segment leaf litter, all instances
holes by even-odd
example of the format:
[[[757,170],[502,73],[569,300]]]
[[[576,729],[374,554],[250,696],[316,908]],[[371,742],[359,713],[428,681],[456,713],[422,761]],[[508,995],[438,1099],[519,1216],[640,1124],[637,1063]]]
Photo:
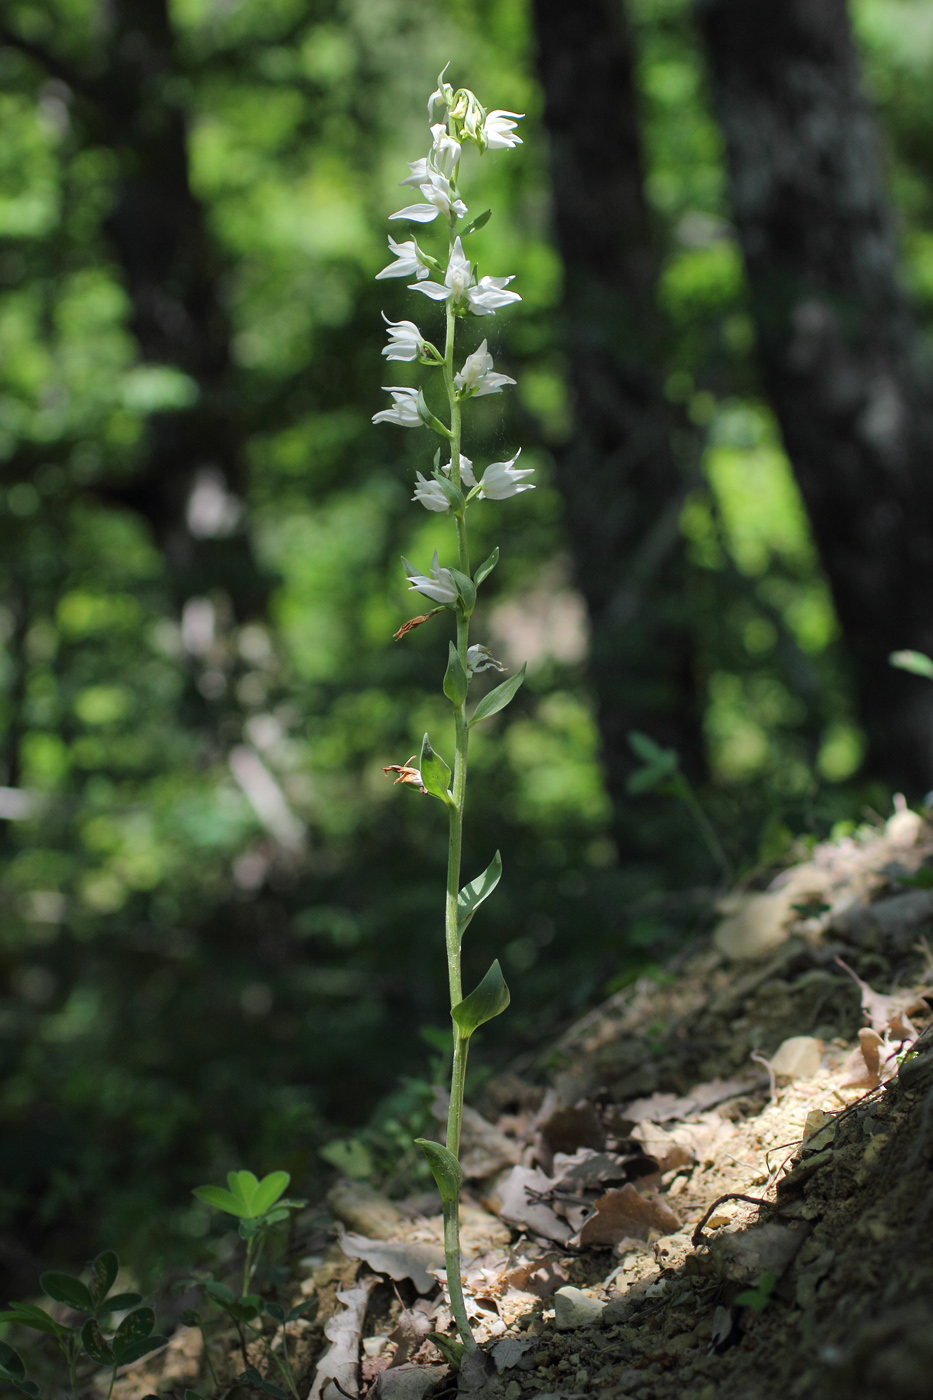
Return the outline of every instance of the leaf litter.
[[[677,960],[662,983],[641,980],[581,1019],[541,1059],[558,1067],[540,1075],[512,1071],[492,1081],[471,1119],[463,1209],[464,1285],[481,1356],[455,1376],[429,1334],[455,1336],[445,1298],[441,1222],[422,1198],[390,1203],[359,1183],[339,1182],[328,1198],[334,1237],[310,1263],[301,1290],[319,1297],[302,1392],[317,1400],[348,1394],[378,1400],[481,1394],[495,1400],[772,1400],[917,1400],[929,1394],[933,1313],[933,1074],[929,934],[933,929],[933,899],[919,924],[916,902],[904,905],[903,883],[933,865],[933,829],[901,805],[885,826],[821,845],[762,893],[782,897],[764,904],[765,935],[755,933],[754,900],[746,902],[739,932],[733,908],[706,943]],[[133,1400],[160,1387],[151,1373],[118,1381],[114,1400]]]

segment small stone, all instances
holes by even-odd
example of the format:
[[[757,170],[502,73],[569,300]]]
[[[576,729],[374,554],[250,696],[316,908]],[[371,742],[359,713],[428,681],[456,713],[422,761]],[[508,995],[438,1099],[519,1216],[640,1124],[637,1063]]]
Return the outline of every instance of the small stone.
[[[581,1290],[571,1285],[564,1285],[554,1294],[555,1324],[559,1330],[569,1330],[580,1327],[589,1326],[596,1322],[602,1314],[605,1304],[584,1294]]]

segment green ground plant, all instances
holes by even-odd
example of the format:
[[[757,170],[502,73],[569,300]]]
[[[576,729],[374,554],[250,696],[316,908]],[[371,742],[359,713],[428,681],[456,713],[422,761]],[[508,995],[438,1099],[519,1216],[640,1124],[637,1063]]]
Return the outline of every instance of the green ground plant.
[[[300,1400],[289,1351],[288,1325],[305,1316],[315,1305],[312,1299],[288,1308],[254,1290],[260,1260],[273,1232],[290,1220],[292,1213],[307,1202],[283,1197],[290,1180],[288,1172],[273,1171],[261,1179],[247,1169],[228,1173],[226,1188],[209,1184],[194,1189],[197,1199],[238,1219],[238,1233],[245,1245],[239,1292],[211,1274],[182,1279],[174,1291],[199,1289],[205,1302],[234,1325],[244,1368],[228,1384],[221,1384],[212,1363],[206,1328],[210,1320],[194,1309],[186,1309],[180,1317],[185,1326],[199,1328],[204,1344],[204,1354],[213,1384],[210,1400],[221,1400],[241,1386],[255,1387],[277,1400]],[[0,1315],[0,1324],[52,1337],[66,1368],[72,1400],[76,1400],[92,1386],[99,1390],[99,1370],[109,1368],[106,1396],[110,1400],[118,1371],[165,1345],[168,1338],[155,1332],[155,1314],[137,1291],[112,1292],[121,1264],[115,1251],[104,1251],[90,1264],[87,1279],[52,1271],[41,1275],[40,1286],[47,1299],[77,1315],[75,1321],[64,1321],[36,1303],[16,1302]],[[21,1394],[39,1400],[41,1386],[27,1374],[27,1364],[17,1347],[0,1339],[0,1378]],[[250,1362],[246,1346],[258,1341],[266,1354],[266,1371],[273,1367],[282,1383],[277,1384]],[[196,1391],[186,1390],[186,1400],[207,1400]],[[273,1323],[271,1331],[263,1326],[264,1317]]]
[[[137,1292],[111,1293],[121,1265],[115,1251],[104,1251],[92,1262],[87,1282],[66,1273],[46,1272],[40,1278],[40,1288],[50,1301],[67,1307],[73,1314],[86,1314],[84,1322],[64,1323],[44,1308],[30,1303],[14,1303],[0,1315],[0,1322],[53,1337],[66,1365],[71,1396],[77,1400],[82,1387],[77,1368],[84,1357],[97,1367],[110,1367],[107,1399],[111,1395],[118,1370],[166,1344],[166,1337],[154,1333],[155,1315]],[[0,1343],[0,1377],[26,1396],[39,1397],[39,1385],[27,1376],[26,1364],[16,1348],[4,1341]],[[123,1313],[117,1324],[113,1315]]]

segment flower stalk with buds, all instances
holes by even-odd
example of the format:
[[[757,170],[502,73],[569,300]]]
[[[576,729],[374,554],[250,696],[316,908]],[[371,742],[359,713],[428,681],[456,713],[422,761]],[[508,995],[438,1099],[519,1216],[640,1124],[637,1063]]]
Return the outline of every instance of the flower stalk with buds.
[[[469,211],[458,186],[463,149],[472,144],[478,151],[511,149],[522,142],[515,133],[520,114],[497,109],[488,113],[469,89],[454,90],[442,73],[428,103],[431,143],[428,155],[409,163],[410,175],[399,183],[417,190],[422,199],[393,213],[389,218],[446,230],[446,246],[436,256],[423,249],[415,237],[400,243],[388,238],[394,260],[376,278],[415,277],[409,288],[444,306],[444,352],[434,347],[413,321],[388,321],[387,359],[414,361],[439,371],[447,404],[444,418],[434,415],[420,389],[391,386],[392,406],[374,414],[373,421],[427,429],[443,439],[430,478],[418,471],[413,500],[432,512],[452,515],[456,531],[456,561],[442,567],[436,550],[428,573],[403,560],[410,588],[435,604],[433,610],[401,625],[397,638],[442,612],[454,614],[455,640],[450,641],[442,690],[453,710],[454,758],[452,771],[425,734],[419,758],[385,768],[397,781],[445,804],[449,819],[449,847],[445,915],[445,936],[453,1036],[451,1095],[445,1146],[420,1138],[443,1200],[448,1290],[452,1312],[464,1349],[475,1350],[462,1289],[459,1232],[459,1196],[463,1178],[459,1151],[468,1045],[474,1030],[506,1009],[510,996],[497,959],[471,993],[462,994],[461,938],[479,906],[494,890],[503,869],[498,851],[483,873],[460,888],[469,730],[508,705],[524,679],[524,667],[468,708],[473,674],[488,669],[505,670],[484,645],[470,644],[469,629],[479,587],[498,562],[498,548],[480,567],[471,570],[467,525],[468,508],[478,499],[500,501],[532,488],[530,467],[516,468],[519,453],[480,472],[462,450],[462,408],[472,398],[498,393],[516,381],[495,370],[485,337],[455,370],[456,330],[475,316],[487,317],[522,298],[507,288],[514,278],[480,275],[463,242],[486,224],[488,212],[463,225]]]

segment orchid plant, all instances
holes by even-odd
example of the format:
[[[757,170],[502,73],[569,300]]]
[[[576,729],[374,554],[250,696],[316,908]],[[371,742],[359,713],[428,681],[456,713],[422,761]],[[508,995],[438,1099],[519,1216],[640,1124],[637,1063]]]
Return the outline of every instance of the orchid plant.
[[[509,704],[524,679],[524,666],[467,710],[471,681],[477,671],[505,669],[482,644],[470,644],[469,629],[478,589],[498,562],[498,550],[471,572],[467,524],[468,508],[479,499],[501,501],[531,489],[531,468],[518,466],[519,452],[478,472],[463,450],[462,421],[464,406],[472,399],[500,392],[516,381],[495,370],[485,337],[457,369],[456,332],[474,317],[486,317],[522,299],[508,287],[513,277],[480,276],[463,243],[488,222],[488,211],[464,224],[469,212],[458,188],[463,147],[473,145],[480,154],[522,144],[515,128],[522,114],[501,110],[487,111],[468,88],[455,90],[445,79],[446,68],[428,102],[431,147],[427,155],[409,163],[410,173],[400,184],[417,189],[421,200],[397,211],[389,218],[446,231],[446,249],[432,254],[414,237],[402,242],[387,239],[394,260],[377,274],[377,279],[414,278],[409,288],[444,306],[445,334],[443,350],[427,339],[413,321],[387,321],[388,341],[382,352],[388,361],[418,361],[443,384],[447,410],[442,418],[431,411],[422,388],[387,386],[393,403],[373,416],[374,422],[428,430],[442,439],[430,478],[417,472],[413,500],[429,511],[453,516],[456,530],[457,562],[441,566],[436,549],[427,573],[403,560],[409,586],[436,606],[401,626],[397,639],[445,610],[455,617],[456,641],[450,641],[442,691],[451,705],[454,735],[453,771],[424,735],[419,759],[386,767],[401,782],[444,804],[450,817],[445,932],[453,1037],[453,1060],[446,1146],[419,1138],[442,1198],[447,1279],[452,1314],[465,1350],[476,1350],[463,1298],[459,1233],[459,1198],[463,1177],[458,1157],[469,1039],[478,1027],[507,1009],[510,996],[497,959],[472,993],[462,995],[461,938],[478,907],[494,890],[503,869],[498,851],[484,872],[460,888],[462,837],[470,730]]]

